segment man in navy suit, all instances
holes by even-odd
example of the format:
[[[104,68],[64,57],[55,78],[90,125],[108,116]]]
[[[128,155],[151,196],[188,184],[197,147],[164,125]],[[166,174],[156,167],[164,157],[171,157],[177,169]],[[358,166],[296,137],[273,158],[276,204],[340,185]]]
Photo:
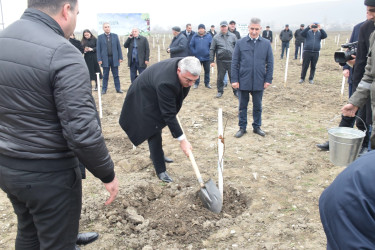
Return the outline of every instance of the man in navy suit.
[[[112,73],[117,94],[118,93],[124,93],[121,89],[120,84],[118,72],[118,67],[123,60],[120,42],[119,41],[118,35],[110,32],[110,23],[104,23],[103,26],[104,34],[99,35],[97,45],[97,54],[98,62],[103,68],[103,81],[102,94],[106,94],[110,68],[112,71]]]

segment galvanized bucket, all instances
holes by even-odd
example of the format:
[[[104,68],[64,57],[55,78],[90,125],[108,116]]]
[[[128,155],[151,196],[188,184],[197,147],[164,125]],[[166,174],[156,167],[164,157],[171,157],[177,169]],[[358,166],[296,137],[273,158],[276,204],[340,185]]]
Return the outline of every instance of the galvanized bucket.
[[[361,148],[363,140],[366,134],[367,128],[363,131],[357,129],[346,127],[338,127],[334,128],[328,129],[329,139],[330,161],[337,166],[347,166],[357,158]],[[357,116],[362,122],[364,121]]]

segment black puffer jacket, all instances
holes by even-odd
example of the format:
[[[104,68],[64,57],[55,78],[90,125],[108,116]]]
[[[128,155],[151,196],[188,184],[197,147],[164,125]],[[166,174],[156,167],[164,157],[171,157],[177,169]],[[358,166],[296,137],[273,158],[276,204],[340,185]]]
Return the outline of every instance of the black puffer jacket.
[[[96,106],[92,96],[88,70],[81,54],[68,40],[63,37],[63,32],[57,22],[41,11],[34,9],[27,9],[21,18],[0,33],[0,154],[5,156],[19,159],[44,160],[66,159],[77,157],[93,174],[104,182],[111,182],[114,177],[113,163],[106,147],[97,116]],[[51,165],[51,171],[57,171],[61,168],[66,168],[66,165],[59,166]],[[36,165],[32,170],[28,165],[25,170],[39,171]]]

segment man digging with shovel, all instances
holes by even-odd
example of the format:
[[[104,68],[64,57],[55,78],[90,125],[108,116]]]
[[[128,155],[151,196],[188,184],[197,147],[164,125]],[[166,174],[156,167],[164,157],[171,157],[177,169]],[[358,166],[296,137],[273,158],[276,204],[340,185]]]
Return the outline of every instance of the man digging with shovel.
[[[169,127],[173,137],[179,139],[181,150],[188,156],[193,147],[186,138],[176,118],[177,114],[181,108],[183,101],[188,94],[190,88],[199,77],[201,70],[201,66],[199,60],[194,57],[179,57],[162,61],[149,67],[137,77],[128,90],[123,106],[119,122],[122,128],[127,134],[132,143],[137,146],[146,140],[148,141],[151,158],[157,175],[159,179],[165,182],[172,182],[171,178],[166,171],[165,159],[162,147],[162,130],[165,126]]]

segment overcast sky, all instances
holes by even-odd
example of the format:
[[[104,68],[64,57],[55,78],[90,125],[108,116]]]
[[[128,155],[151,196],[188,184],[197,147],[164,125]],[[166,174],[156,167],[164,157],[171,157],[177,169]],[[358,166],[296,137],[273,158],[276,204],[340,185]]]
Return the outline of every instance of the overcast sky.
[[[244,1],[234,1],[218,0],[214,1],[196,0],[181,1],[171,0],[145,0],[135,1],[113,0],[79,0],[79,6],[80,12],[78,19],[76,30],[82,30],[86,28],[92,29],[96,29],[96,13],[150,13],[151,29],[154,27],[168,28],[179,24],[183,30],[186,23],[192,23],[194,29],[199,23],[212,24],[218,25],[221,20],[239,20],[243,22],[250,20],[251,17],[256,16],[257,10],[262,9],[263,13],[266,8],[274,10],[278,8],[293,5],[297,5],[320,2],[322,5],[328,2],[337,2],[338,6],[342,1],[351,1],[356,5],[361,3],[363,7],[363,1],[353,0],[269,0]],[[5,27],[17,19],[21,16],[27,5],[27,0],[0,0],[2,3]],[[355,13],[348,11],[341,15],[359,15],[361,18],[365,16],[365,7],[363,13]],[[249,14],[245,18],[242,13],[241,16],[236,15],[239,11],[249,10]],[[318,10],[306,10],[306,14],[313,12]],[[294,13],[289,14],[294,16]]]

